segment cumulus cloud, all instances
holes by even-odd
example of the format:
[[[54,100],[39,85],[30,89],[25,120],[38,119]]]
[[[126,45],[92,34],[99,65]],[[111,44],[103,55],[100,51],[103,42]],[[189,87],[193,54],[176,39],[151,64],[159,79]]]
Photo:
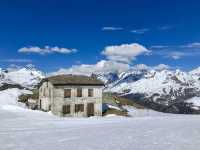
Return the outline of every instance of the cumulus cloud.
[[[148,31],[150,30],[147,28],[143,28],[145,29],[140,29],[132,30],[129,32],[136,34],[143,34]]]
[[[103,26],[102,31],[119,31],[124,29],[121,27],[104,27]]]
[[[116,72],[120,73],[128,70],[132,67],[130,65],[132,60],[136,59],[137,56],[145,53],[149,53],[150,52],[148,49],[141,45],[136,43],[131,43],[133,44],[125,44],[114,46],[106,46],[102,52],[103,55],[105,55],[107,60],[102,60],[98,62],[95,64],[87,64],[73,65],[72,67],[66,68],[62,68],[60,69],[56,72],[50,74],[50,75],[63,74],[77,74],[90,75],[94,73],[96,74],[112,72]]]
[[[90,76],[93,74],[98,74],[114,72],[116,73],[120,73],[131,70],[154,70],[161,71],[166,69],[170,69],[173,67],[169,67],[171,66],[165,64],[161,64],[154,66],[148,66],[144,64],[139,64],[132,66],[131,66],[128,64],[121,63],[107,60],[102,60],[94,64],[90,64],[75,65],[71,67],[65,69],[63,68],[60,69],[56,72],[50,73],[49,76],[61,74],[70,74],[85,75]]]
[[[150,69],[150,67],[144,64],[136,64],[138,65],[133,65],[135,66],[131,67],[132,69],[141,70],[145,70]]]
[[[137,43],[134,43],[130,44],[125,44],[114,46],[109,46],[105,47],[105,48],[102,52],[103,56],[104,54],[108,60],[116,61],[120,62],[129,63],[133,60],[137,58],[136,57],[140,55],[145,53],[149,53],[150,51],[145,47]]]
[[[76,49],[60,48],[56,46],[54,47],[46,46],[43,48],[41,48],[36,46],[33,46],[29,47],[24,47],[19,49],[18,52],[23,53],[31,53],[46,54],[58,53],[65,54],[73,53],[77,52],[77,49]]]
[[[102,60],[94,64],[90,64],[92,65],[87,64],[75,65],[69,68],[65,69],[63,68],[58,70],[58,71],[51,74],[49,75],[62,74],[77,74],[90,75],[94,73],[97,74],[101,73],[116,72],[121,72],[126,71],[131,67],[127,64],[121,63],[113,61],[106,60]]]

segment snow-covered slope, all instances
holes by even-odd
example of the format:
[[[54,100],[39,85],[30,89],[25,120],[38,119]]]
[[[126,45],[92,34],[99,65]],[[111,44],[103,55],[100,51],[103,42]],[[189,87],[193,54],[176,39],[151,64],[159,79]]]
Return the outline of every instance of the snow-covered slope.
[[[115,73],[109,72],[111,73],[101,74],[97,75],[97,78],[101,80],[106,84],[112,83],[113,82],[119,79],[118,75],[119,74]]]
[[[176,91],[180,90],[180,92],[185,89],[183,88],[186,87],[198,87],[198,85],[200,85],[198,81],[196,81],[194,77],[186,73],[179,70],[173,71],[165,70],[158,72],[153,70],[151,71],[145,73],[147,74],[143,74],[139,73],[138,74],[129,72],[120,74],[120,79],[117,81],[111,84],[110,88],[106,89],[115,92],[122,93],[126,90],[129,90],[129,93],[142,93],[146,94],[150,96],[154,94],[154,93],[163,94],[168,94],[172,91],[170,90]]]
[[[22,94],[26,94],[24,93],[28,94],[32,94],[31,92],[26,90],[12,89],[6,89],[8,90],[0,91],[0,106],[5,105],[17,105],[18,101],[18,96],[20,96]]]
[[[14,84],[18,84],[22,86],[23,87],[31,88],[37,85],[44,76],[41,71],[39,71],[34,68],[19,68],[21,69],[5,70],[0,69],[0,85],[5,84],[3,83]]]
[[[200,76],[200,67],[197,68],[189,72],[191,75],[195,75]]]
[[[200,144],[200,136],[199,132],[200,128],[200,120],[199,116],[193,115],[173,115],[159,116],[131,117],[126,118],[124,117],[104,117],[82,118],[60,118],[41,111],[34,111],[26,109],[19,110],[6,110],[0,108],[0,150],[42,150],[46,149],[51,150],[63,150],[67,149],[72,150],[82,149],[87,150],[130,150],[134,149],[139,150],[197,150]]]

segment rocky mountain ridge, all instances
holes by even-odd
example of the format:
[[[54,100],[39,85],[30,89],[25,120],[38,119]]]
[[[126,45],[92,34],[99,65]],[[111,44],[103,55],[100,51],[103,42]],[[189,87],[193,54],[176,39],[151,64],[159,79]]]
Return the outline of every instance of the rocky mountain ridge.
[[[181,107],[188,107],[190,108],[195,107],[195,111],[198,109],[195,106],[196,103],[192,103],[190,100],[191,98],[196,97],[196,102],[198,97],[200,97],[200,71],[200,67],[192,71],[188,72],[183,71],[179,70],[174,70],[165,68],[161,69],[149,68],[134,68],[126,72],[123,72],[119,74],[115,74],[113,79],[110,75],[109,73],[108,77],[109,80],[106,80],[106,74],[102,75],[98,75],[98,79],[102,79],[105,81],[106,85],[105,91],[108,92],[116,93],[121,96],[137,101],[137,102],[155,110],[164,111],[175,112],[180,113],[180,108],[185,109]],[[174,110],[168,110],[172,108]],[[200,109],[198,105],[199,111]]]

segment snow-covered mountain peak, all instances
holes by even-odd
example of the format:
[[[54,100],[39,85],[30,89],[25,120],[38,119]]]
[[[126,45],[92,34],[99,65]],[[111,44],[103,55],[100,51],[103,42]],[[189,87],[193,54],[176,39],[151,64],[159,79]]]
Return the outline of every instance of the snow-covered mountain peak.
[[[5,83],[14,84],[18,84],[24,87],[28,87],[28,88],[36,86],[44,76],[42,72],[37,70],[38,69],[33,68],[29,69],[31,68],[27,68],[23,67],[25,68],[15,69],[10,69],[6,71],[0,71],[0,82],[1,84]]]
[[[190,74],[200,76],[200,67],[197,68],[189,72]]]
[[[197,77],[197,76],[190,73],[179,70],[173,70],[164,68],[160,69],[143,67],[143,69],[132,68],[132,69],[126,72],[122,72],[122,73],[118,75],[118,79],[113,82],[110,83],[106,86],[105,91],[113,92],[115,93],[119,93],[123,95],[142,95],[146,96],[144,98],[150,99],[153,101],[165,104],[166,105],[170,101],[172,101],[181,98],[184,100],[184,98],[191,97],[198,94],[200,90],[200,82]]]
[[[119,79],[118,74],[114,72],[110,72],[108,73],[96,75],[98,79],[102,80],[105,84],[109,84]]]

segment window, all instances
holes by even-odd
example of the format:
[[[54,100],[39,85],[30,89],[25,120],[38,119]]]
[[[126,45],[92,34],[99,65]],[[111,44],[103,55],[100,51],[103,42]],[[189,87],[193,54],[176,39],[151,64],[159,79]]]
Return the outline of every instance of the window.
[[[70,114],[70,105],[63,105],[63,114]]]
[[[82,104],[75,104],[75,112],[83,112],[84,110],[84,105]]]
[[[65,89],[64,92],[64,98],[70,98],[71,96],[71,89]]]
[[[94,90],[92,89],[88,89],[88,97],[93,97]]]
[[[77,97],[82,97],[82,88],[78,88],[77,91]]]

